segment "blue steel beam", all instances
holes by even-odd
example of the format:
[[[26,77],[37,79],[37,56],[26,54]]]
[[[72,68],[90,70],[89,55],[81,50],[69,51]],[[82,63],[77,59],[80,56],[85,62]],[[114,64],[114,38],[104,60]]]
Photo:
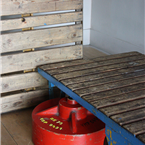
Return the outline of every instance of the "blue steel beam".
[[[145,144],[138,139],[132,134],[123,128],[118,124],[111,119],[109,118],[104,114],[96,108],[87,102],[71,90],[57,80],[53,77],[42,70],[43,69],[38,68],[38,73],[41,75],[56,86],[61,90],[67,94],[67,95],[71,97],[84,107],[89,111],[94,114],[94,115],[106,124],[106,126],[110,127],[113,130],[118,134],[120,135],[120,141],[121,139],[122,138],[128,143],[130,143],[127,145],[145,145]],[[121,144],[122,145],[126,145],[123,141]]]
[[[106,124],[105,131],[105,132],[108,144],[111,145],[135,145],[133,144],[132,144],[118,133],[108,126]]]
[[[49,86],[49,99],[53,99],[54,97],[54,93],[53,88],[54,86],[50,81],[48,82]]]

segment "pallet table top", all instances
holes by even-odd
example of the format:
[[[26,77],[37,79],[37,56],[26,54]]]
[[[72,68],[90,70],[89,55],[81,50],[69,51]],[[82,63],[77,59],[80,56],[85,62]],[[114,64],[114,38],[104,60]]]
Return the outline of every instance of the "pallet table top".
[[[119,54],[113,55],[105,56],[93,59],[85,60],[83,59],[56,63],[52,64],[48,64],[38,67],[38,72],[44,77],[50,81],[58,87],[68,95],[73,98],[99,118],[105,123],[112,127],[117,133],[121,128],[121,134],[127,134],[131,142],[137,144],[143,145],[145,142],[145,55],[141,54],[137,52],[130,52],[128,53]]]

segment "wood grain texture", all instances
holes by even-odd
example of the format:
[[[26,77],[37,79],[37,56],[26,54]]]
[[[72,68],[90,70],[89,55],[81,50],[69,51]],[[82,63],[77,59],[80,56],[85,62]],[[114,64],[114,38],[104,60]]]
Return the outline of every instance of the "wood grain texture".
[[[54,64],[53,66],[50,64],[42,66],[40,66],[41,69],[46,70],[50,70],[51,67],[51,70],[66,67],[68,67],[66,66],[70,67],[74,65],[80,65],[78,64],[82,65],[84,63],[91,63],[89,62],[93,63],[91,62],[102,63],[107,62],[109,60],[116,62],[116,59],[122,59],[128,57],[134,56],[141,55],[141,54],[137,52],[125,53],[113,55],[106,55],[88,46],[84,46],[83,51],[84,49],[84,55],[86,55],[86,57],[90,58],[86,60],[85,59],[78,61],[79,60],[75,61],[76,60],[69,62],[63,62]],[[92,53],[96,55],[92,55],[94,56],[90,55],[90,53],[87,53],[91,50]]]
[[[89,69],[101,67],[106,66],[117,64],[121,64],[121,63],[130,61],[137,60],[138,58],[138,54],[137,56],[133,56],[125,58],[113,60],[107,61],[108,60],[99,62],[94,62],[87,64],[83,64],[71,67],[68,67],[70,68],[66,70],[66,68],[60,68],[52,70],[49,71],[49,74],[53,75],[69,72],[73,72],[80,71],[82,69],[86,70]],[[142,59],[140,58],[145,58],[144,55],[140,55],[139,58]]]
[[[141,109],[139,109],[134,111],[128,112],[130,113],[126,112],[118,115],[111,116],[113,117],[110,118],[117,122],[120,123],[124,123],[124,122],[136,119],[145,117],[144,114],[145,116],[145,108]]]
[[[114,114],[121,114],[119,113],[125,111],[130,112],[128,111],[136,108],[137,108],[141,106],[145,106],[145,98],[142,99],[133,101],[124,103],[111,106],[100,109],[100,110],[106,114],[108,115],[106,116],[112,116]],[[133,93],[137,94],[137,92],[133,92],[131,93],[127,95],[128,94],[118,96],[117,98],[119,98],[119,102],[122,96],[125,100],[126,97],[128,100],[129,96],[131,99],[131,95],[135,94]],[[114,98],[116,101],[115,97],[114,95]],[[112,98],[113,100],[113,97]],[[102,100],[103,102],[103,99]]]
[[[131,62],[117,64],[105,66],[96,68],[92,68],[78,71],[74,72],[70,72],[56,75],[53,75],[60,81],[64,80],[62,79],[67,79],[79,77],[90,74],[94,73],[93,74],[97,73],[95,74],[100,74],[106,72],[121,70],[122,69],[134,67],[139,65],[143,65],[145,64],[145,60],[135,60]],[[48,72],[49,74],[49,71]]]
[[[30,31],[14,33],[9,34],[5,34],[1,35],[1,41],[2,39],[0,51],[3,52],[9,52],[13,51],[22,50],[30,48],[43,47],[53,45],[69,43],[78,41],[82,41],[82,24],[78,25],[67,26],[56,28],[45,29]]]
[[[116,82],[112,82],[107,84],[107,83],[105,84],[92,87],[90,87],[74,91],[76,93],[80,95],[78,96],[83,96],[85,94],[96,92],[102,91],[115,89],[118,88],[125,86],[133,85],[134,84],[143,82],[141,83],[145,83],[145,81],[144,76],[141,76],[133,79],[132,78],[130,79]],[[95,103],[94,101],[93,103]]]
[[[145,69],[144,71],[140,71],[136,73],[135,72],[127,74],[123,73],[125,74],[121,74],[117,76],[115,76],[104,78],[91,80],[86,82],[78,83],[70,85],[67,85],[67,87],[71,88],[73,90],[79,90],[84,88],[96,86],[96,87],[100,85],[112,83],[123,81],[131,79],[134,79],[135,77],[142,76],[143,78],[143,74],[145,77]]]
[[[34,73],[18,74],[6,76],[1,77],[1,83],[0,90],[1,88],[1,93],[5,93],[7,92],[19,90],[29,88],[35,87],[46,86],[48,84],[46,79],[45,79],[40,75],[36,72],[32,72]]]
[[[106,101],[111,98],[116,96],[116,97],[120,96],[124,96],[127,95],[136,90],[145,89],[145,83],[141,83],[143,84],[138,84],[126,87],[116,89],[112,90],[108,90],[104,91],[101,92],[101,91],[97,93],[89,95],[87,95],[83,97],[82,98],[87,101],[90,102],[92,102],[96,100],[100,101],[98,100],[102,99],[106,99]]]
[[[107,105],[109,104],[110,106],[111,102],[113,105],[113,103],[117,103],[122,101],[134,99],[139,98],[144,96],[145,90],[139,90],[141,91],[131,92],[127,94],[117,95],[115,97],[115,95],[112,97],[104,98],[97,100],[97,99],[93,101],[93,100],[88,101],[92,104],[94,105],[92,106],[98,107],[103,105]],[[109,114],[113,112],[114,111],[110,109],[110,110],[107,111],[110,113],[107,113],[107,116],[111,115]],[[120,108],[121,112],[123,109],[121,109],[122,105]],[[120,104],[117,104],[119,108],[119,106]],[[134,101],[129,101],[132,102]],[[124,103],[120,103],[122,104]],[[115,106],[114,104],[113,106]],[[127,110],[127,107],[126,108]]]
[[[70,85],[74,85],[72,84],[76,85],[74,84],[79,83],[91,81],[102,79],[102,81],[110,77],[114,77],[120,75],[124,75],[125,77],[125,74],[129,74],[128,75],[135,71],[137,72],[138,71],[143,71],[145,67],[145,65],[141,65],[143,66],[139,66],[137,67],[124,69],[112,71],[110,72],[98,73],[91,75],[84,76],[77,78],[70,79],[64,80],[61,82],[63,83],[67,86]]]
[[[83,16],[82,12],[70,12],[72,13],[67,13],[57,14],[41,16],[29,17],[25,17],[24,20],[25,20],[23,23],[22,18],[14,19],[4,20],[0,21],[0,27],[2,31],[8,30],[19,29],[30,27],[42,26],[56,24],[72,22],[81,21],[83,20]]]
[[[16,143],[16,145],[34,145],[32,141],[32,118],[31,120],[32,108],[30,112],[30,109],[25,109],[27,110],[20,110],[16,112],[13,112],[2,114],[2,118],[1,120],[4,125],[7,129],[15,141]],[[10,144],[5,144],[8,145],[12,145]],[[3,137],[3,134],[2,135]]]
[[[73,65],[80,64],[80,65],[84,63],[88,63],[93,61],[91,61],[82,59],[78,60],[74,60],[62,62],[52,63],[54,64],[48,64],[40,66],[39,67],[44,70],[52,70],[57,68],[61,68],[73,66]]]
[[[141,134],[143,135],[139,135],[138,138],[139,139],[144,143],[145,143],[145,134]]]
[[[32,13],[38,13],[43,12],[58,11],[69,10],[78,9],[82,9],[83,7],[83,0],[56,0],[58,1],[50,0],[32,0],[34,1],[28,0],[19,0],[15,1],[7,0],[2,0],[2,5],[0,7],[2,11],[1,15],[13,15],[17,14]]]
[[[45,90],[39,90],[27,92],[19,93],[20,94],[11,95],[3,97],[0,98],[2,104],[1,105],[2,113],[6,113],[7,112],[16,110],[24,108],[29,108],[27,107],[35,106],[44,101],[48,99],[49,97],[48,89],[43,89]]]
[[[145,120],[141,120],[143,121],[140,121],[126,125],[123,126],[124,128],[128,130],[132,133],[134,134],[139,132],[143,130],[145,130]],[[145,102],[145,101],[144,100],[144,102]]]
[[[4,145],[17,145],[13,138],[12,138],[10,134],[7,130],[3,125],[2,123],[1,125],[1,144]]]
[[[77,46],[64,47],[60,48],[56,48],[39,51],[32,52],[26,53],[13,54],[11,55],[1,56],[2,68],[2,72],[0,73],[5,73],[18,71],[30,69],[36,68],[38,66],[43,64],[56,62],[69,60],[78,59],[82,58],[82,45],[75,45]]]

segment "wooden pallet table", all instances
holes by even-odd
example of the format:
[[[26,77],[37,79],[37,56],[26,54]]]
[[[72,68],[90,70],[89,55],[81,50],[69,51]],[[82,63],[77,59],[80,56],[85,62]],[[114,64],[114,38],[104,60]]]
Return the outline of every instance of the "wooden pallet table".
[[[127,53],[113,55],[105,56],[97,58],[85,60],[85,59],[62,62],[40,66],[38,67],[38,71],[41,75],[52,83],[87,109],[106,124],[106,135],[109,145],[145,145],[145,56],[137,52],[131,52]]]

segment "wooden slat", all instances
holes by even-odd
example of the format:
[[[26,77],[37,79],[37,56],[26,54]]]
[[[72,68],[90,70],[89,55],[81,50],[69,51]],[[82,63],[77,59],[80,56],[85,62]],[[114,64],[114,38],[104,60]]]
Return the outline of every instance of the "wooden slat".
[[[145,143],[145,134],[141,134],[143,135],[139,135],[138,138],[139,139],[144,143]]]
[[[123,127],[128,130],[133,134],[136,134],[144,130],[145,132],[145,120],[144,120],[137,122],[125,125]]]
[[[111,60],[108,62],[109,61],[94,62],[87,64],[82,64],[77,66],[71,67],[71,64],[69,69],[64,68],[54,69],[56,70],[51,70],[50,69],[49,74],[54,75],[64,73],[70,72],[74,72],[82,70],[83,70],[87,69],[85,70],[92,68],[90,69],[95,68],[106,66],[117,64],[119,64],[125,62],[125,63],[129,61],[137,60],[139,56],[140,60],[141,58],[145,58],[145,56],[143,55],[138,55],[136,56],[130,56],[132,57],[123,58],[115,60]]]
[[[2,72],[0,73],[5,73],[12,72],[29,69],[32,69],[38,66],[46,63],[50,63],[69,60],[75,59],[79,59],[82,58],[82,45],[77,45],[75,46],[66,47],[60,48],[56,48],[39,51],[32,52],[26,53],[13,54],[11,55],[1,56],[2,62]]]
[[[133,120],[145,117],[145,108],[141,109],[140,109],[133,111],[132,111],[128,113],[128,112],[116,115],[112,116],[111,118],[115,121],[121,124],[127,121],[127,122],[132,120],[133,122]]]
[[[73,91],[76,92],[78,94],[80,95],[78,96],[84,96],[84,94],[87,94],[101,91],[110,90],[118,88],[125,86],[127,86],[142,82],[143,83],[145,83],[145,79],[144,78],[143,80],[144,76],[141,76],[133,79],[125,80],[117,82],[105,84],[97,86],[87,88],[79,90]]]
[[[14,19],[4,20],[0,21],[0,27],[2,31],[8,30],[19,29],[30,27],[42,26],[56,24],[72,22],[81,21],[83,20],[83,16],[82,12],[73,12],[71,13],[64,13],[49,15],[41,16],[29,17],[25,17],[24,20],[26,21],[22,21],[22,18]]]
[[[48,64],[40,66],[40,68],[44,70],[44,71],[49,70],[51,70],[59,68],[69,67],[71,65],[72,66],[76,66],[74,65],[78,64],[76,65],[81,64],[93,62],[89,60],[80,59],[78,60],[74,60],[68,61],[70,60],[63,62],[59,62],[51,64]]]
[[[0,98],[1,100],[2,105],[1,103],[1,105],[2,113],[6,113],[7,112],[16,110],[24,108],[26,108],[37,105],[42,102],[48,99],[49,97],[48,89],[44,89],[46,90],[41,90],[26,92],[13,95],[11,95],[3,97]]]
[[[142,65],[137,67],[132,68],[117,70],[109,72],[106,72],[98,74],[90,75],[82,77],[69,79],[65,80],[62,81],[62,83],[66,85],[66,86],[71,85],[78,83],[92,81],[100,79],[103,79],[111,77],[115,76],[113,77],[120,75],[124,75],[128,74],[126,75],[130,76],[131,72],[135,72],[144,71],[145,65]]]
[[[134,79],[135,77],[142,76],[144,75],[145,77],[145,69],[144,71],[140,71],[135,73],[136,72],[129,73],[127,74],[123,73],[125,74],[121,74],[117,76],[113,76],[105,78],[98,79],[94,80],[81,83],[77,83],[72,85],[68,85],[66,86],[70,88],[74,91],[75,90],[85,89],[84,88],[96,86],[96,87],[100,85],[111,83],[119,82],[124,80],[125,82],[125,80]]]
[[[109,71],[108,72],[115,70],[123,69],[124,67],[124,69],[129,67],[133,67],[138,65],[142,65],[145,64],[145,60],[134,60],[136,61],[131,62],[133,61],[126,63],[122,63],[113,65],[107,66],[96,68],[89,69],[80,71],[67,73],[55,75],[54,76],[60,81],[72,78],[79,77],[84,75],[96,73],[96,74],[99,73],[97,74],[101,73]],[[48,72],[49,74],[49,71]]]
[[[15,1],[7,0],[2,0],[2,4],[0,8],[1,8],[2,12],[1,15],[13,15],[17,14],[32,13],[36,13],[45,12],[56,11],[69,10],[78,9],[82,9],[83,7],[83,0],[56,0],[58,1],[50,0],[32,0],[34,1],[29,0],[25,1],[19,0]]]
[[[139,108],[140,107],[145,107],[145,98],[142,99],[133,101],[124,103],[117,105],[119,104],[111,106],[100,109],[100,110],[108,116],[110,117],[111,116],[117,114],[121,114],[123,112],[129,112],[129,111],[134,109],[135,110]],[[120,102],[120,99],[122,96],[124,97],[123,98],[127,97],[125,98],[129,99],[128,98],[127,94],[123,95],[125,96],[122,95],[117,97],[117,99],[118,97]],[[129,94],[131,95],[130,96],[132,95],[130,94],[136,93],[138,92],[133,92]],[[112,96],[112,99],[110,98],[112,101],[113,97]],[[115,96],[114,97],[115,99]]]
[[[79,25],[67,26],[62,27],[38,30],[23,32],[13,33],[9,34],[5,34],[1,35],[2,39],[1,48],[1,52],[8,52],[13,51],[22,50],[30,48],[43,47],[53,45],[69,43],[77,41],[82,41],[82,24]]]
[[[124,96],[129,94],[132,93],[136,92],[137,91],[143,91],[145,88],[145,83],[137,83],[139,84],[129,86],[116,89],[112,90],[101,91],[97,93],[91,95],[87,95],[83,97],[82,98],[87,101],[89,102],[93,102],[93,101],[105,99],[106,101],[110,99],[111,98],[116,97],[116,98],[121,95],[125,95]]]
[[[93,62],[99,62],[97,63],[104,61],[112,60],[114,59],[118,59],[131,56],[141,55],[141,54],[137,52],[125,53],[115,55],[111,55],[105,56],[100,57],[100,55],[104,55],[101,53],[102,54],[98,54],[99,52],[98,50],[97,53],[98,55],[95,56],[98,58],[86,60],[75,61],[67,62],[62,62],[59,67],[59,63],[58,63],[53,66],[50,64],[42,66],[40,66],[41,69],[46,70],[51,70],[55,69],[54,70],[58,68],[62,68],[66,67],[64,68],[70,67],[76,65],[76,66],[78,65],[82,65],[83,63],[88,64],[92,63]],[[86,45],[84,48],[85,49],[84,51],[84,55],[86,55],[87,49]],[[96,50],[94,48],[94,51],[91,52],[95,53]]]
[[[48,84],[47,80],[42,77],[42,76],[35,72],[31,73],[21,74],[18,74],[6,76],[1,77],[1,92],[2,93],[13,91],[29,88],[34,87],[46,86]]]

